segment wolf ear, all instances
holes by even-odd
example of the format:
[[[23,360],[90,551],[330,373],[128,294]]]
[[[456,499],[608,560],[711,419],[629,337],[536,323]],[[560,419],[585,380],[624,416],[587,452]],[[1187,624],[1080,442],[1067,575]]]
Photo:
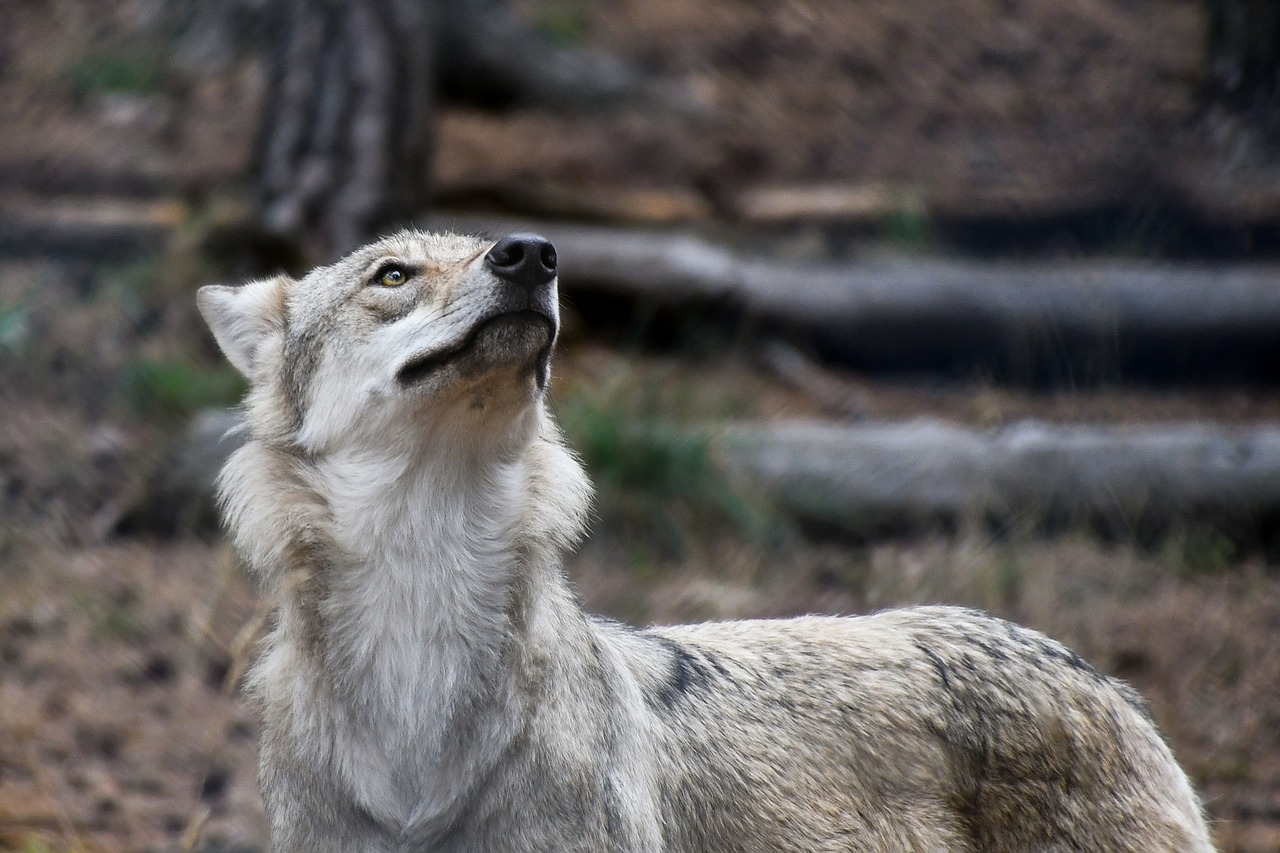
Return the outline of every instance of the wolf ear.
[[[250,379],[260,344],[271,332],[283,326],[284,312],[285,284],[291,281],[287,276],[281,275],[274,278],[254,281],[239,287],[211,285],[200,288],[197,294],[197,305],[223,353],[235,368]]]

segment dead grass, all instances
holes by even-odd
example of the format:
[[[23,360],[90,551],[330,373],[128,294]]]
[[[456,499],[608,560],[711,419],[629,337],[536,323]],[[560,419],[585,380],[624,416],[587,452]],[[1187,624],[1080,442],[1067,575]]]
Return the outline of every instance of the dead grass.
[[[254,596],[226,553],[217,547],[186,544],[167,548],[132,545],[73,550],[45,549],[3,569],[6,595],[0,607],[0,648],[4,677],[0,681],[0,780],[0,849],[20,849],[38,840],[56,849],[132,850],[172,845],[203,807],[212,810],[205,837],[263,838],[254,771],[255,721],[227,676],[239,670],[246,652],[236,633],[254,619]]]

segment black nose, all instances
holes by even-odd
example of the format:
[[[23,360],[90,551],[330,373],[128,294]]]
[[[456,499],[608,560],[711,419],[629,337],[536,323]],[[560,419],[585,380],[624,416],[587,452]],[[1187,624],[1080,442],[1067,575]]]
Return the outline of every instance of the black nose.
[[[548,283],[556,277],[557,257],[553,245],[542,237],[531,234],[516,234],[502,238],[485,256],[486,265],[500,278],[531,288]]]

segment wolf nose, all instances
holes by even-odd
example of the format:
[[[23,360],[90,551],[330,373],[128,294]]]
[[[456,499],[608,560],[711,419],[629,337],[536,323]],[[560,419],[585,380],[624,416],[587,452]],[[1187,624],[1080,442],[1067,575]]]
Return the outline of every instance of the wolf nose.
[[[485,255],[485,263],[498,277],[531,289],[549,282],[556,277],[557,257],[553,245],[542,237],[531,234],[515,234],[503,238]]]

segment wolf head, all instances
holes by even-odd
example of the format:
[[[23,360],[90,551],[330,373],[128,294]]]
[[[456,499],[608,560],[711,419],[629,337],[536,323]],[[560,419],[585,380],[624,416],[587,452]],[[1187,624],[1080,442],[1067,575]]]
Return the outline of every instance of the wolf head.
[[[252,386],[246,405],[250,429],[257,438],[296,446],[307,454],[362,445],[392,446],[421,440],[421,430],[429,426],[448,430],[460,437],[499,437],[511,429],[528,439],[536,431],[558,325],[555,248],[534,235],[511,235],[498,241],[406,231],[371,244],[328,266],[317,268],[298,281],[285,276],[255,281],[241,287],[209,286],[200,289],[197,302],[221,349]]]

